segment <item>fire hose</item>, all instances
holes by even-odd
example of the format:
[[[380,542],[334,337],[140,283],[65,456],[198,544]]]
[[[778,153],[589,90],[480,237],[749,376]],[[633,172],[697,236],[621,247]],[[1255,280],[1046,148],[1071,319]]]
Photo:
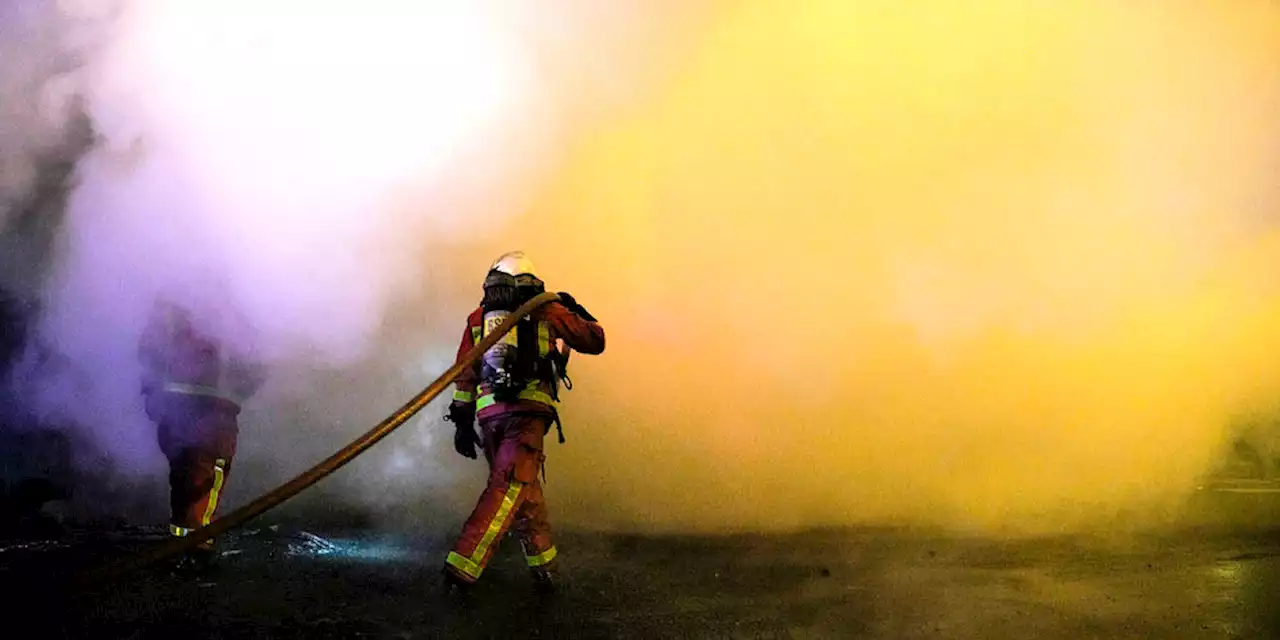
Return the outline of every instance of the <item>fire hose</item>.
[[[110,563],[76,576],[73,580],[74,587],[90,588],[122,577],[160,561],[187,551],[208,539],[213,538],[250,521],[301,492],[345,465],[402,425],[453,383],[457,377],[516,326],[517,322],[504,322],[494,331],[486,336],[458,361],[404,405],[357,439],[300,475],[234,511],[182,537],[176,537],[134,556]],[[549,302],[559,300],[557,293],[545,292],[522,304],[510,317],[522,318]]]

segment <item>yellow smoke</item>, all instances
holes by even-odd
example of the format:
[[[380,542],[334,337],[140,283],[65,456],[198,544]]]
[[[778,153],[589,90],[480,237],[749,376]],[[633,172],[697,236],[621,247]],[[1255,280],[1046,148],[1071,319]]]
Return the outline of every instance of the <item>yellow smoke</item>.
[[[565,415],[569,444],[549,452],[550,498],[562,521],[604,527],[781,528],[878,520],[1022,531],[1158,520],[1171,516],[1222,451],[1232,414],[1280,395],[1280,191],[1280,7],[1272,2],[912,2],[754,0],[723,9],[659,97],[587,137],[518,223],[475,251],[476,263],[509,247],[530,250],[552,287],[570,290],[606,325],[611,343],[604,357],[575,357]]]

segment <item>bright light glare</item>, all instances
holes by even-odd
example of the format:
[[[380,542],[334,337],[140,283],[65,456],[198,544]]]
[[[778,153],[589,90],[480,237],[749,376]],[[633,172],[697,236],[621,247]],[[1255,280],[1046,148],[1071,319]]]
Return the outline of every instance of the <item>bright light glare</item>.
[[[166,92],[164,99],[190,122],[205,122],[200,141],[203,162],[216,164],[207,175],[240,177],[254,195],[271,194],[280,199],[280,213],[307,218],[315,212],[288,206],[289,195],[255,181],[302,185],[346,185],[346,202],[335,202],[332,211],[343,211],[396,182],[439,169],[464,142],[494,120],[514,99],[520,80],[517,52],[480,3],[426,3],[341,8],[282,0],[274,2],[240,1],[164,3],[145,13],[138,26],[144,39],[137,43],[162,81],[149,84]],[[246,170],[245,163],[256,164],[255,171]]]

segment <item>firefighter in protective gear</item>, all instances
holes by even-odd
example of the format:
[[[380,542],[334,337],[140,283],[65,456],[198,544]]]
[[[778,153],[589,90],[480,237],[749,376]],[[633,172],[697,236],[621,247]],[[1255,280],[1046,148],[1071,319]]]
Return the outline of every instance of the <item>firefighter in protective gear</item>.
[[[544,438],[553,423],[560,427],[556,407],[559,379],[569,348],[591,356],[604,352],[605,331],[588,312],[567,293],[560,293],[561,301],[548,303],[524,319],[510,318],[510,312],[545,289],[530,260],[521,252],[510,252],[496,260],[486,277],[482,304],[469,315],[457,356],[459,360],[501,322],[514,321],[520,323],[478,362],[457,378],[455,395],[446,419],[456,423],[455,450],[469,458],[476,458],[477,445],[483,453],[490,471],[486,486],[445,562],[446,585],[462,588],[478,580],[503,536],[512,528],[519,537],[527,563],[540,590],[551,591],[557,550],[553,543],[546,504],[539,475],[545,461]],[[481,428],[479,437],[474,430],[476,420]]]
[[[218,340],[197,330],[189,311],[162,299],[156,305],[140,340],[139,355],[143,365],[142,393],[146,414],[156,424],[158,443],[169,464],[170,505],[171,509],[170,531],[173,536],[185,536],[212,521],[225,488],[235,453],[238,434],[238,417],[242,402],[258,390],[264,380],[262,368],[230,354]],[[208,567],[214,559],[214,541],[210,538],[179,559],[177,569],[182,572],[197,572]]]

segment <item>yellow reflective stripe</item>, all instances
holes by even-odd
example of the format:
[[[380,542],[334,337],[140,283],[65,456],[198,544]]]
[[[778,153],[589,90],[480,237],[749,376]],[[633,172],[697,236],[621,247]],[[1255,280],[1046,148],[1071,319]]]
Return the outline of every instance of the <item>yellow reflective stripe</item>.
[[[473,339],[473,344],[478,344],[482,339],[482,327],[478,326],[474,326],[471,328],[471,332]]]
[[[239,404],[240,400],[235,397],[216,388],[208,386],[176,382],[168,382],[163,385],[163,391],[187,395],[194,395],[212,397],[223,399]]]
[[[178,537],[184,537],[188,535],[193,529],[186,528],[171,524],[169,529],[172,535]]]
[[[548,355],[550,350],[550,333],[548,323],[541,321],[538,324],[538,342],[539,354],[544,357]]]
[[[527,388],[518,394],[518,399],[535,401],[550,405],[554,405],[554,400],[547,394],[535,388]],[[481,410],[496,403],[496,398],[491,394],[487,394],[481,396],[477,401],[477,410]]]
[[[460,402],[469,403],[474,400],[474,392],[459,391],[455,391],[453,395],[453,400]]]
[[[526,560],[529,567],[538,567],[546,565],[556,558],[558,553],[556,547],[552,545],[552,547],[540,554],[533,556],[526,556]]]
[[[220,459],[215,462],[214,469],[214,483],[209,495],[209,500],[204,514],[202,518],[202,526],[208,526],[216,509],[224,480],[224,469],[225,461]]]
[[[450,551],[446,559],[446,563],[456,568],[460,571],[467,575],[478,579],[484,569],[478,564],[466,558],[455,552]]]
[[[554,403],[551,397],[547,394],[535,388],[527,388],[518,395],[519,399],[538,401],[550,405]]]
[[[476,548],[469,559],[451,551],[446,558],[446,562],[473,578],[479,578],[483,569],[480,563],[489,547],[497,537],[508,518],[514,510],[516,500],[524,485],[513,480],[504,496],[503,500]]]

